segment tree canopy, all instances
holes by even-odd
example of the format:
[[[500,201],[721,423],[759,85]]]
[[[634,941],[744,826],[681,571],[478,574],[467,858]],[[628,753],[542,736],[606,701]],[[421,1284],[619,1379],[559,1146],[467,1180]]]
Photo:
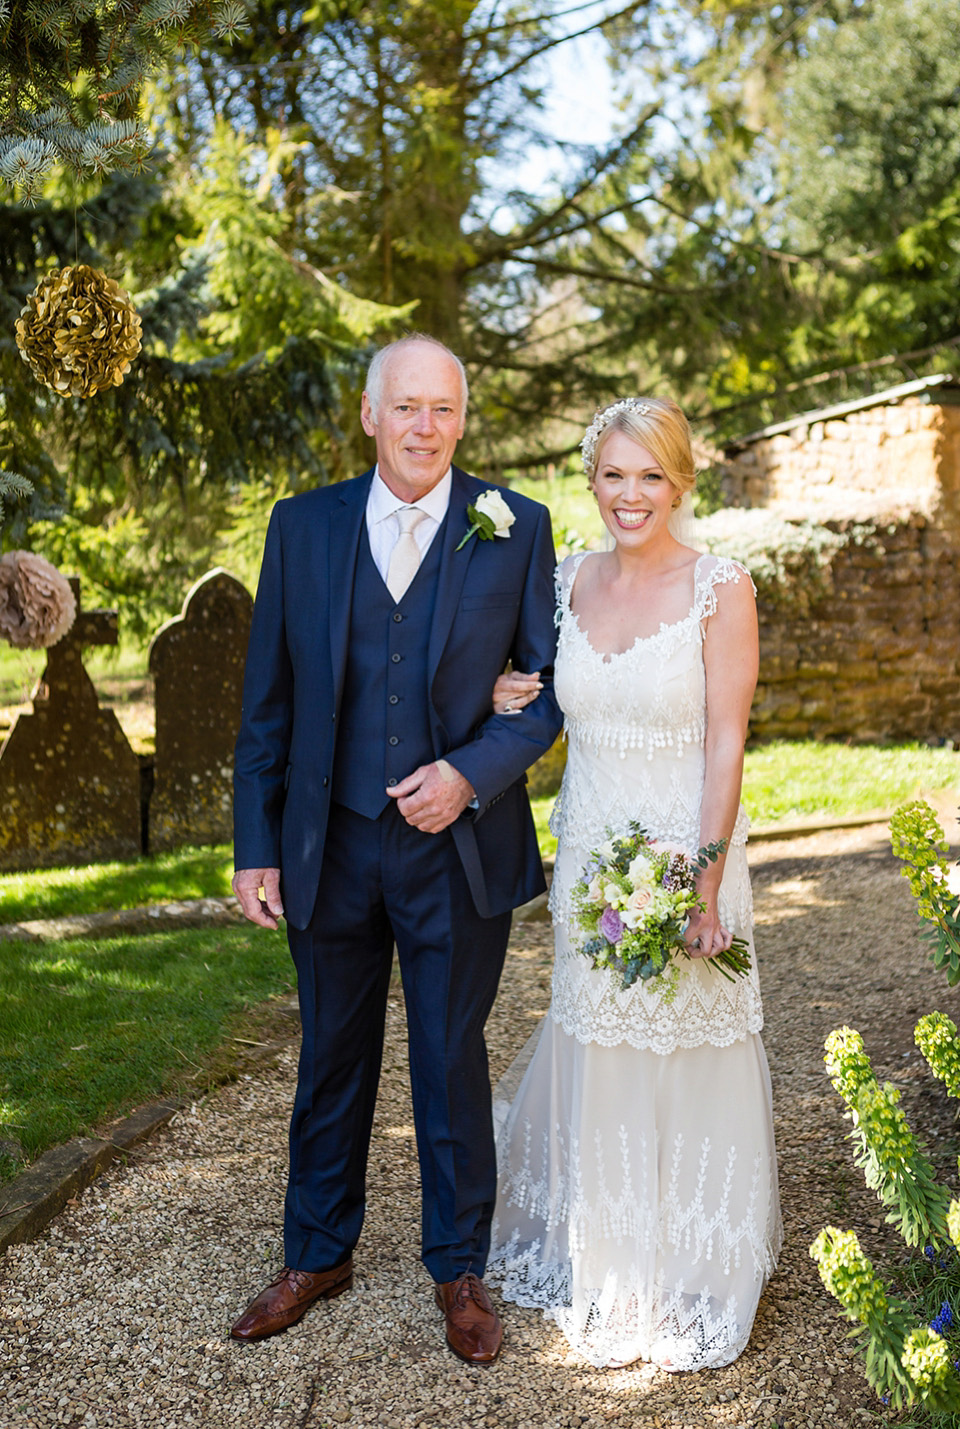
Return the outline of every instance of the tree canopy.
[[[243,29],[178,50],[145,42],[145,65],[108,117],[139,124],[144,168],[98,178],[77,164],[46,179],[32,209],[12,201],[0,214],[0,488],[28,477],[35,495],[6,503],[11,532],[69,550],[113,544],[118,555],[142,539],[153,553],[148,597],[215,550],[218,532],[250,514],[249,492],[360,471],[370,454],[355,419],[364,364],[372,345],[410,325],[449,341],[467,360],[475,398],[463,459],[492,475],[566,459],[596,404],[630,391],[670,392],[715,440],[915,372],[942,370],[960,341],[955,299],[959,264],[960,39],[938,0],[704,0],[411,0],[293,6],[285,0],[249,0]],[[98,262],[131,291],[144,315],[144,358],[120,389],[85,406],[36,389],[11,343],[17,308],[44,269],[72,258]],[[543,116],[553,52],[583,34],[604,47],[620,119],[606,144],[555,143]],[[101,76],[65,44],[51,53],[79,121],[98,113]],[[546,176],[534,192],[523,191],[514,173],[535,150]],[[0,0],[0,24],[26,24],[23,0]],[[27,91],[0,66],[0,96]],[[41,524],[55,505],[67,512],[57,528]]]

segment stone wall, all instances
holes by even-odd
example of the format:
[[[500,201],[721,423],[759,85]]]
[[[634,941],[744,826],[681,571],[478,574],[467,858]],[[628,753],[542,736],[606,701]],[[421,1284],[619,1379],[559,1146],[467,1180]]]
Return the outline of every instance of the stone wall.
[[[918,516],[907,522],[858,530],[835,554],[825,573],[825,592],[812,600],[806,614],[759,599],[761,662],[760,677],[751,715],[750,735],[753,742],[781,738],[837,738],[859,743],[910,740],[960,742],[960,567],[956,542]]]
[[[830,537],[793,578],[782,560],[775,575],[758,576],[761,656],[760,678],[751,716],[750,737],[754,743],[777,738],[845,739],[855,742],[960,741],[960,405],[909,397],[893,405],[878,405],[832,418],[815,420],[728,451],[723,476],[728,508],[720,550],[738,555],[737,522],[743,522],[741,556],[750,565],[749,517],[761,518],[757,510],[739,515],[729,507],[762,508],[794,529]]]
[[[830,520],[925,517],[938,526],[960,528],[960,406],[926,402],[914,397],[893,405],[869,407],[841,418],[813,421],[728,452],[723,471],[725,495],[733,505],[772,507],[783,517]]]

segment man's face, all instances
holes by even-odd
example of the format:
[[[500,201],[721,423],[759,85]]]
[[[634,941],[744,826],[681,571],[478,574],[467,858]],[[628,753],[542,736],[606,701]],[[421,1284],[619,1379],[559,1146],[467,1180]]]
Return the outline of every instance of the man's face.
[[[374,413],[365,391],[362,400],[361,420],[365,432],[375,438],[380,477],[395,495],[411,504],[427,493],[442,479],[451,464],[458,439],[463,435],[465,419],[459,370],[453,359],[441,348],[431,343],[414,342],[401,346],[389,356],[383,374],[380,408]]]

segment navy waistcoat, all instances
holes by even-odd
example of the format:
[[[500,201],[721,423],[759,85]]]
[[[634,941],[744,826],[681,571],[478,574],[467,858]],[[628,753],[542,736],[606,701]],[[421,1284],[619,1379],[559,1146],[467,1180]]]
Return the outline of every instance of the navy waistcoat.
[[[365,528],[361,535],[352,596],[347,665],[341,703],[331,792],[333,800],[368,818],[377,818],[390,801],[385,790],[436,757],[431,737],[428,706],[428,644],[436,597],[443,537],[442,524],[401,602],[394,602],[374,562]]]

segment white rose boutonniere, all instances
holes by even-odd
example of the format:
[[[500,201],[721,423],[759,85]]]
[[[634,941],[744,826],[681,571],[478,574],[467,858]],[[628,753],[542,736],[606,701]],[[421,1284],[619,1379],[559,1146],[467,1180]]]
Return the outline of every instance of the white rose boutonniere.
[[[510,529],[516,518],[509,506],[499,491],[489,488],[478,497],[475,504],[468,505],[467,510],[470,527],[456,548],[460,550],[475,533],[482,540],[490,540],[496,537],[509,538]]]

